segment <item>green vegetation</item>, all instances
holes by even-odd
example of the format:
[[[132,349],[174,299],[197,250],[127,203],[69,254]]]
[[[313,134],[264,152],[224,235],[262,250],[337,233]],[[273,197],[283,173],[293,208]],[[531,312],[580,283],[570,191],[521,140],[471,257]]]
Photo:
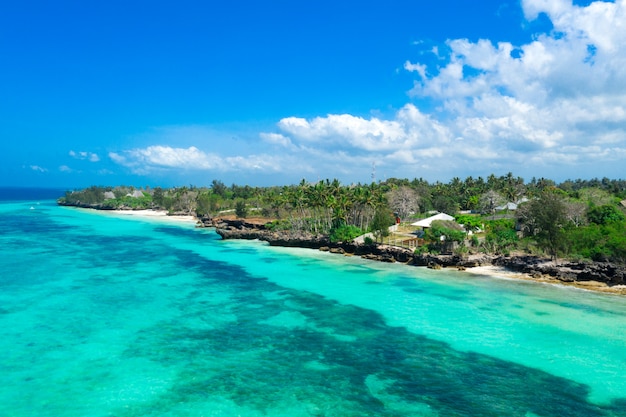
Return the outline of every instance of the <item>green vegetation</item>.
[[[383,206],[377,208],[374,217],[370,226],[370,229],[376,238],[376,240],[382,242],[383,238],[389,236],[389,227],[393,225],[395,221],[393,215],[389,209]]]
[[[343,225],[336,228],[331,229],[329,238],[331,242],[348,242],[359,236],[364,234],[363,230],[353,225]]]
[[[544,178],[527,181],[509,174],[503,176],[455,178],[446,183],[430,183],[423,179],[389,179],[381,183],[343,185],[337,180],[326,180],[313,183],[302,181],[296,185],[270,187],[228,186],[218,180],[213,180],[208,187],[185,186],[172,188],[99,187],[95,186],[78,191],[68,191],[58,203],[106,209],[160,209],[179,214],[194,214],[199,217],[248,216],[263,217],[268,223],[266,227],[272,231],[289,230],[327,236],[334,241],[348,241],[365,232],[373,232],[376,241],[405,246],[419,244],[417,251],[468,253],[480,251],[499,254],[528,253],[550,256],[626,263],[626,208],[621,202],[626,199],[626,180],[601,179],[566,181],[560,184]],[[428,217],[433,209],[455,216],[456,222],[434,224],[419,240],[410,225],[415,219]],[[400,231],[390,233],[388,227],[395,223],[395,215],[401,219]]]
[[[427,240],[436,241],[457,242],[459,243],[464,241],[466,234],[458,224],[452,221],[434,221],[429,229],[427,229],[425,236]]]
[[[508,255],[511,250],[515,248],[519,241],[519,237],[515,229],[516,222],[512,219],[500,219],[500,220],[486,221],[486,232],[483,247],[489,253]]]
[[[427,246],[431,251],[439,253],[450,253],[456,248],[462,246],[466,237],[466,233],[460,225],[453,221],[442,221],[440,220],[432,222],[431,227],[426,230],[425,237],[426,240],[432,242]]]
[[[471,231],[482,229],[484,222],[480,217],[474,215],[464,214],[459,214],[455,216],[455,222],[461,225],[467,230],[473,230]]]
[[[238,218],[243,218],[247,217],[248,213],[248,209],[247,209],[245,201],[241,200],[240,200],[235,203],[235,213]]]

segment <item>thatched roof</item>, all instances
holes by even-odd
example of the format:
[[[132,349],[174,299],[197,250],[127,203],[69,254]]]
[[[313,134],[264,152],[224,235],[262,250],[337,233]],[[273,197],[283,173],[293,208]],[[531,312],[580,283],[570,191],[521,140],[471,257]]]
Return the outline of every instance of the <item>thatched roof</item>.
[[[127,193],[126,196],[136,198],[140,198],[144,196],[143,192],[139,190],[135,190],[131,193]]]

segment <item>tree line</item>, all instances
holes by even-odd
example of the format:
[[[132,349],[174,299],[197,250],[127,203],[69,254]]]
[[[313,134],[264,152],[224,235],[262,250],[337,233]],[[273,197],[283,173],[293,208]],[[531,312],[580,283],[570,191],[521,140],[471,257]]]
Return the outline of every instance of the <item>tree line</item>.
[[[597,179],[585,180],[568,180],[558,184],[546,178],[533,178],[528,182],[510,173],[502,176],[455,178],[446,183],[392,178],[378,183],[343,185],[336,179],[269,187],[256,187],[236,185],[227,186],[221,180],[213,180],[208,187],[185,186],[169,188],[153,187],[90,187],[83,190],[69,191],[59,200],[60,204],[89,206],[106,209],[123,208],[143,208],[162,209],[173,213],[192,214],[201,218],[231,215],[242,218],[253,216],[267,219],[269,228],[299,231],[328,236],[334,240],[347,240],[366,232],[374,232],[377,238],[382,238],[396,218],[408,221],[420,218],[433,211],[455,215],[458,223],[480,232],[471,239],[448,225],[435,225],[426,237],[435,243],[419,250],[437,250],[436,241],[442,236],[450,241],[459,241],[459,251],[482,251],[508,253],[514,250],[557,256],[579,257],[585,259],[626,262],[626,208],[622,203],[626,198],[626,180]]]

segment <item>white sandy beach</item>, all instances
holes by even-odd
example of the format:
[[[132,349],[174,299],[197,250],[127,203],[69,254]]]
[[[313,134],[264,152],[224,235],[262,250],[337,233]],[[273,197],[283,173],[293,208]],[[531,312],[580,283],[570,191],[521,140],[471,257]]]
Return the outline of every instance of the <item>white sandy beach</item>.
[[[531,278],[524,274],[520,273],[511,271],[499,266],[485,265],[487,266],[480,266],[468,268],[464,271],[473,274],[490,276],[514,279],[524,279]]]
[[[166,211],[158,210],[146,209],[148,210],[123,210],[101,211],[101,213],[107,213],[122,216],[128,216],[140,218],[157,220],[161,220],[169,222],[178,222],[196,224],[197,220],[194,216],[188,215],[168,215]]]
[[[620,285],[608,286],[605,282],[591,281],[586,281],[564,282],[549,276],[543,276],[538,278],[534,278],[527,274],[511,271],[502,267],[494,266],[479,266],[481,267],[468,268],[464,271],[473,274],[489,276],[494,278],[507,279],[522,280],[555,285],[574,287],[583,290],[626,295],[626,286]]]

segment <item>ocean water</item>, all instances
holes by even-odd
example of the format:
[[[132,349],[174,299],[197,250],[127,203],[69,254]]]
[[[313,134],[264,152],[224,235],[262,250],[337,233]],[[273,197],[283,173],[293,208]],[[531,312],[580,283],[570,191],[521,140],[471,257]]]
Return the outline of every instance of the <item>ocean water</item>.
[[[372,262],[310,250],[269,247],[259,242],[223,241],[211,230],[194,229],[193,224],[137,218],[56,206],[52,200],[0,201],[0,416],[252,416],[556,416],[626,416],[626,298],[563,287]]]

